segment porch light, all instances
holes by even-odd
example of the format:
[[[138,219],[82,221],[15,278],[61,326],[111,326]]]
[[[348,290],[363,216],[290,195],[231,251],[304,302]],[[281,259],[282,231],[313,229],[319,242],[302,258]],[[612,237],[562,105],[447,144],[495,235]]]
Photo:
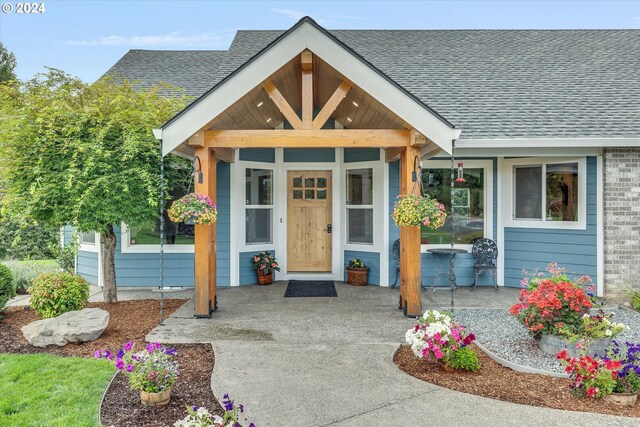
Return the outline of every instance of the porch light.
[[[271,118],[269,118],[265,121],[268,123],[273,119]]]
[[[203,175],[201,167],[201,162],[198,156],[195,156],[194,159],[193,163],[194,177],[197,172],[197,175],[198,183],[201,184],[203,183]],[[197,161],[197,166],[196,164]]]
[[[359,104],[357,103],[358,102],[352,101],[352,103],[355,107],[359,107]]]
[[[352,119],[348,117],[345,119],[349,122],[352,122]]]
[[[464,163],[460,162],[458,163],[457,164],[458,168],[457,175],[457,179],[455,179],[455,182],[459,183],[463,183],[466,182],[463,175],[463,164]]]
[[[264,103],[264,101],[260,101],[257,105],[258,108],[262,106]]]

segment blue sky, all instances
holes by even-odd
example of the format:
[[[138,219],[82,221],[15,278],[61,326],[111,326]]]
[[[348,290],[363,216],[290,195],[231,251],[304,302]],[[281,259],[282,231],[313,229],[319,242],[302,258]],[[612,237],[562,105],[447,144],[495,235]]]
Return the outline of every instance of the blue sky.
[[[0,0],[0,4],[11,3],[14,7],[14,13],[0,13],[0,39],[16,56],[18,62],[17,75],[24,80],[48,66],[62,69],[87,81],[95,80],[130,49],[226,49],[237,29],[287,29],[304,15],[310,15],[328,29],[428,29],[519,28],[554,29],[593,28],[640,28],[640,1],[412,1],[308,1],[289,2],[247,1],[194,1],[44,0],[45,12],[39,15],[20,15],[15,13],[16,0]]]

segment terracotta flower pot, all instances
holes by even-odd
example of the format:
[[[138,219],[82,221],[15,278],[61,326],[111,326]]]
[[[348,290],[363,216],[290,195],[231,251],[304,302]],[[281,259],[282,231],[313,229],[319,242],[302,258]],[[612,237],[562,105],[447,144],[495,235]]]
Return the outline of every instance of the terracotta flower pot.
[[[354,286],[366,286],[368,282],[368,268],[357,268],[347,267],[347,284]]]
[[[258,282],[259,285],[268,285],[273,283],[273,276],[271,272],[265,274],[263,270],[257,270]]]
[[[636,401],[637,401],[638,393],[619,393],[613,392],[612,394],[605,396],[604,400],[620,405],[627,406],[631,406],[635,405]]]
[[[140,398],[143,405],[148,406],[163,406],[167,405],[170,401],[171,397],[171,390],[170,388],[164,391],[156,393],[150,393],[140,390]]]

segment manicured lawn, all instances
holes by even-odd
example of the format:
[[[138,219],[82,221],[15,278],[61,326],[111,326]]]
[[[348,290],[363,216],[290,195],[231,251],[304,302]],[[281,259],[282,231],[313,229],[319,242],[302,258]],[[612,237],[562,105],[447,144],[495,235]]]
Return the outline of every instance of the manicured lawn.
[[[62,357],[45,354],[22,355],[0,354],[0,425],[31,426],[99,426],[99,405],[101,396],[114,372],[114,368],[107,361],[69,357]]]

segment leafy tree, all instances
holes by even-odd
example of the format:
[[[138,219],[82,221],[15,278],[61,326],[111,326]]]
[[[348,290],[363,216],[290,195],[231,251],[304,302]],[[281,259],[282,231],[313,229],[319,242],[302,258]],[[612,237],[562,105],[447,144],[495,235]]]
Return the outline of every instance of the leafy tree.
[[[55,256],[51,249],[51,247],[60,246],[60,237],[59,230],[49,227],[44,227],[32,221],[25,219],[13,219],[0,215],[0,259],[14,259],[18,260],[29,259],[49,259]]]
[[[15,76],[14,70],[16,66],[16,60],[14,54],[5,48],[1,41],[0,44],[0,83],[16,79],[16,74]]]
[[[106,78],[89,85],[59,70],[49,68],[47,73],[41,74],[26,82],[14,82],[0,87],[0,142],[0,162],[5,169],[5,203],[8,210],[54,227],[70,224],[80,231],[96,231],[100,234],[105,302],[117,301],[114,257],[117,240],[112,225],[122,223],[135,224],[155,221],[158,216],[158,201],[160,148],[152,133],[152,128],[159,126],[181,109],[185,101],[184,96],[162,97],[168,93],[176,94],[177,90],[162,85],[144,89],[127,81],[119,82]],[[168,170],[179,169],[171,166],[177,159],[168,158]]]

